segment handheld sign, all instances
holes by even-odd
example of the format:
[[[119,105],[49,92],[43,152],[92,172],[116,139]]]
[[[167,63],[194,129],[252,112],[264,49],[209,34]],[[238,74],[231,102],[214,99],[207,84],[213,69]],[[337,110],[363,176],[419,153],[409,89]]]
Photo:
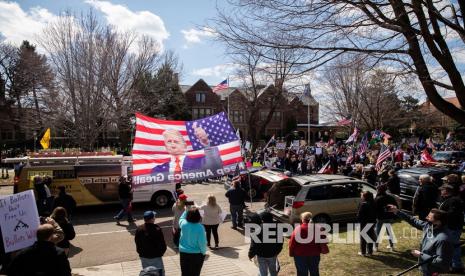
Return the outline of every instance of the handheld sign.
[[[36,232],[39,225],[39,217],[35,200],[34,194],[32,190],[28,190],[23,192],[16,194],[0,198],[0,223],[4,247],[6,253],[22,249],[32,245],[36,240]]]

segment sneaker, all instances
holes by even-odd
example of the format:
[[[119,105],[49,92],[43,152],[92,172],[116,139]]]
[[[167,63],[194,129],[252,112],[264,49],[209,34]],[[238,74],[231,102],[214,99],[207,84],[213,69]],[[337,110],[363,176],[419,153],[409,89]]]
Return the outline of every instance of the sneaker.
[[[373,249],[374,252],[377,252],[378,251],[378,247],[376,246],[374,246]]]
[[[137,220],[133,218],[131,219],[126,220],[130,223],[132,223],[136,221]]]
[[[235,226],[230,227],[235,230],[237,230],[237,227]]]
[[[218,249],[220,247],[217,245],[215,245],[214,249]]]
[[[115,219],[118,225],[120,222],[120,218],[116,216],[112,218]]]
[[[366,255],[364,254],[361,253],[363,252],[358,252],[358,255],[361,256],[366,257]]]
[[[390,252],[394,252],[394,246],[387,245],[389,246],[386,247]]]

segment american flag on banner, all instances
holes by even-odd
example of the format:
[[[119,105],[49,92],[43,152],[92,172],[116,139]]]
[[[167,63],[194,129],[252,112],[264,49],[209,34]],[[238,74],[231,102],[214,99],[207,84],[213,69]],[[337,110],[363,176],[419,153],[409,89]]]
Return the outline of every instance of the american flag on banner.
[[[235,170],[238,163],[243,166],[239,139],[224,112],[212,116],[193,121],[172,121],[153,118],[136,113],[136,133],[132,152],[133,160],[133,178],[134,184],[147,184],[177,182],[188,180],[196,180],[223,175]],[[174,174],[182,179],[175,178]]]
[[[376,164],[376,170],[378,170],[378,172],[381,168],[381,166],[384,161],[391,156],[391,152],[388,146],[381,144],[382,148],[381,146],[380,152],[377,159]]]
[[[357,152],[358,155],[361,155],[365,153],[368,148],[368,132],[366,132],[359,145]]]
[[[227,89],[229,87],[228,83],[228,79],[226,79],[213,88],[213,92],[215,93],[222,90]]]

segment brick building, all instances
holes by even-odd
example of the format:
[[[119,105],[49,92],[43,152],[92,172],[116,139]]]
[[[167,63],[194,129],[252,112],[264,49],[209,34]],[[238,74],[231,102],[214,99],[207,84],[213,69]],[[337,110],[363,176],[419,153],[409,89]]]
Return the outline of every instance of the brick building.
[[[213,86],[209,86],[204,80],[200,79],[193,86],[185,85],[181,85],[181,88],[191,109],[193,119],[205,117],[222,111],[229,112],[230,120],[236,129],[239,129],[242,137],[247,137],[248,125],[247,120],[250,114],[248,94],[239,88],[229,87],[231,88],[215,93],[212,92]],[[279,101],[270,121],[262,136],[268,136],[275,135],[278,137],[284,137],[290,131],[296,129],[298,124],[307,124],[307,105],[310,105],[311,124],[319,125],[319,104],[312,96],[303,98],[301,94],[292,93],[288,93],[283,97],[275,98],[274,85],[268,85],[260,90],[257,96],[260,107],[259,121],[264,121],[269,112],[270,102],[275,100]],[[307,135],[304,130],[300,135],[306,139]]]

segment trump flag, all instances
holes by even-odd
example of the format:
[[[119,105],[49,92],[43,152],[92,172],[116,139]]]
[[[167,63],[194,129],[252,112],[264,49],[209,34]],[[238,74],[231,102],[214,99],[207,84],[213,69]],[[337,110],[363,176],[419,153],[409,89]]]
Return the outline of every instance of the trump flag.
[[[136,113],[136,133],[132,151],[133,161],[133,184],[140,185],[163,183],[177,183],[221,176],[234,171],[237,165],[243,167],[240,144],[234,129],[224,112],[215,115],[192,121],[172,121],[153,118]]]

